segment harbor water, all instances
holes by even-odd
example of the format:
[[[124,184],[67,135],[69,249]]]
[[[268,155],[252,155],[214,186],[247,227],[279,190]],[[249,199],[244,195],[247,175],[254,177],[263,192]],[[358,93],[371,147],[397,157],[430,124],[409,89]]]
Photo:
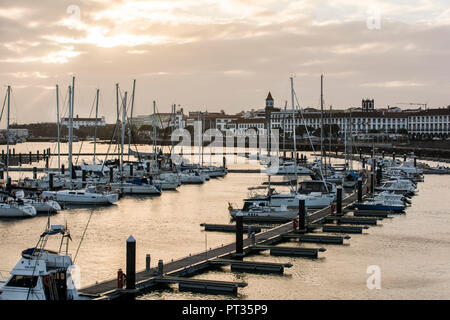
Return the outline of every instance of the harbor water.
[[[237,296],[209,295],[178,292],[177,286],[143,295],[139,299],[415,299],[448,299],[450,292],[450,181],[450,176],[426,175],[425,182],[418,184],[419,194],[412,198],[413,205],[407,209],[407,213],[384,220],[361,235],[355,235],[342,246],[332,245],[300,244],[306,247],[325,247],[327,251],[319,254],[320,258],[316,260],[284,257],[271,257],[267,253],[245,258],[257,261],[291,262],[293,267],[285,270],[285,275],[266,275],[231,272],[228,267],[194,276],[198,278],[247,282],[248,286],[239,290]],[[201,252],[234,241],[234,234],[202,231],[201,223],[229,224],[228,203],[242,205],[242,200],[248,196],[248,187],[261,185],[267,179],[261,173],[230,173],[223,178],[213,179],[201,185],[183,185],[176,191],[165,191],[159,197],[124,197],[116,204],[108,207],[90,208],[70,208],[50,217],[52,224],[68,224],[72,237],[70,252],[80,270],[82,287],[115,277],[119,268],[125,269],[125,241],[131,234],[137,240],[137,270],[145,269],[145,256],[150,253],[152,267],[156,266],[159,258],[166,262],[192,254]],[[0,220],[0,269],[2,273],[11,270],[19,259],[21,251],[27,248],[34,247],[47,222],[47,216],[38,216],[30,219]],[[381,278],[381,288],[369,290],[367,283],[369,266],[379,267]],[[49,147],[48,143],[25,143],[14,146],[16,153],[42,150]],[[260,168],[256,163],[233,163],[227,160],[228,168]],[[92,144],[85,142],[82,152],[92,152]],[[31,173],[12,172],[13,180]],[[97,145],[98,152],[106,152],[107,145]],[[52,157],[51,167],[56,167],[56,157]],[[293,241],[283,245],[297,246],[301,245]],[[49,243],[49,248],[57,248],[59,243]],[[139,151],[151,152],[151,147],[147,147]],[[79,242],[85,230],[84,238],[78,250]],[[74,151],[78,150],[79,143],[74,146]],[[210,158],[204,157],[206,165]],[[52,150],[55,155],[54,144]]]

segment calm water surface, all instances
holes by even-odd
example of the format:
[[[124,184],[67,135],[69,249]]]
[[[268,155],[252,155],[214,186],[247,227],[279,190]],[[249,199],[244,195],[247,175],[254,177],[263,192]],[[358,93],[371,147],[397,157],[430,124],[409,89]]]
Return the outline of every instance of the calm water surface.
[[[156,291],[139,299],[450,299],[450,198],[450,176],[439,176],[427,175],[424,183],[419,184],[419,194],[413,198],[413,206],[407,209],[407,214],[383,220],[379,225],[366,230],[364,235],[353,235],[346,245],[319,245],[328,249],[316,260],[281,257],[271,257],[267,254],[258,255],[247,259],[261,261],[291,262],[293,267],[285,270],[285,276],[259,275],[230,272],[229,267],[195,276],[199,278],[238,281],[247,281],[248,287],[240,289],[237,297],[220,295],[216,296],[178,292],[175,285],[172,289]],[[91,214],[91,220],[75,261],[81,270],[81,285],[85,286],[100,281],[114,278],[118,268],[125,269],[125,242],[130,234],[137,239],[137,267],[142,270],[145,266],[145,254],[151,253],[153,267],[161,259],[168,261],[234,241],[234,234],[203,232],[200,223],[230,223],[226,202],[242,205],[242,199],[248,196],[248,187],[260,185],[265,179],[262,175],[230,173],[224,178],[214,179],[202,185],[183,185],[175,192],[165,191],[160,197],[124,197],[116,205],[93,209],[82,208],[65,210],[51,218],[54,224],[67,222],[72,234],[71,253],[74,258],[82,235]],[[31,219],[19,220],[0,220],[0,270],[11,270],[20,257],[20,252],[24,249],[35,245],[46,224],[47,217],[39,216]],[[371,265],[378,265],[381,271],[381,289],[368,290],[366,285],[367,269]],[[46,149],[50,144],[27,143],[15,146],[16,153]],[[234,164],[228,161],[229,168],[257,167],[253,164]],[[90,152],[92,144],[84,143],[83,152]],[[49,243],[49,247],[57,248],[58,241]],[[30,173],[14,173],[16,178]],[[295,241],[284,245],[299,246]],[[314,244],[305,244],[306,248],[318,246]],[[107,146],[103,145],[99,149],[104,152]]]

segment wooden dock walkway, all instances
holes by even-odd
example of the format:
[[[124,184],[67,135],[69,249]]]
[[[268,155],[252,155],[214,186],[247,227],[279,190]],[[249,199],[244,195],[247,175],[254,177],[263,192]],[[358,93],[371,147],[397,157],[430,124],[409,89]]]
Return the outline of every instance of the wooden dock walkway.
[[[209,267],[214,259],[231,259],[236,249],[236,243],[233,242],[228,244],[203,252],[188,256],[163,264],[163,276],[183,276],[190,275],[199,270],[205,269]],[[260,233],[254,235],[254,240],[250,237],[243,239],[244,252],[250,252],[254,245],[261,246],[275,244],[283,240],[283,235],[294,232],[293,222],[289,222]],[[79,294],[104,299],[112,299],[120,295],[121,289],[117,289],[117,279],[113,279],[82,288]],[[149,270],[144,270],[136,273],[136,291],[143,291],[145,288],[157,283],[156,279],[160,278],[157,267]],[[331,207],[327,207],[317,211],[307,217],[307,224],[319,226],[331,213]],[[357,193],[356,191],[343,199],[343,207],[352,203],[357,200]],[[367,194],[367,181],[363,186],[363,194]]]

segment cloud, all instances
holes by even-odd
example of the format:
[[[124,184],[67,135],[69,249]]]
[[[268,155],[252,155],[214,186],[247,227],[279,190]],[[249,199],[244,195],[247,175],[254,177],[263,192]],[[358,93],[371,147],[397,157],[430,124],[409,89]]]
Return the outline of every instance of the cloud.
[[[335,109],[359,105],[361,97],[374,97],[380,106],[407,99],[426,100],[438,106],[448,104],[448,85],[450,78],[445,68],[450,52],[449,8],[445,1],[418,0],[399,2],[375,0],[369,4],[380,9],[381,29],[373,30],[367,29],[368,3],[347,0],[317,1],[271,0],[171,0],[166,1],[98,0],[61,1],[3,0],[0,12],[0,30],[2,37],[0,48],[0,81],[21,88],[18,106],[25,121],[47,121],[54,118],[54,96],[49,93],[57,82],[65,89],[74,73],[77,78],[77,92],[76,107],[79,114],[88,114],[94,89],[100,87],[107,122],[114,120],[115,83],[120,83],[121,89],[130,91],[132,80],[137,79],[135,108],[137,113],[148,113],[149,101],[157,100],[162,111],[173,103],[181,104],[187,111],[207,106],[210,111],[223,109],[231,113],[250,107],[260,108],[269,90],[279,105],[289,98],[289,76],[295,75],[295,85],[302,104],[314,106],[319,102],[320,74],[325,75],[325,98]],[[75,4],[80,10],[67,10]],[[35,112],[46,108],[47,112]]]

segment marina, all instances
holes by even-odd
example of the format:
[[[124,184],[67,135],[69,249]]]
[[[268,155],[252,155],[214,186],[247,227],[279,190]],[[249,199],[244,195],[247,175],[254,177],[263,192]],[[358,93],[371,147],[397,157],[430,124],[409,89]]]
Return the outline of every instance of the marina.
[[[5,1],[0,8],[1,47],[0,178],[0,304],[11,304],[17,314],[16,301],[52,301],[51,312],[64,315],[78,303],[105,307],[117,317],[119,308],[128,318],[140,306],[148,317],[158,314],[177,319],[218,318],[276,319],[288,312],[302,316],[305,310],[338,314],[335,301],[330,306],[313,300],[349,300],[353,304],[376,301],[377,312],[386,312],[380,302],[398,300],[448,300],[450,296],[450,112],[447,72],[450,13],[447,2],[437,1],[353,3],[346,1],[285,1],[199,0],[195,1],[85,0],[76,2]],[[400,306],[402,311],[411,311],[424,305],[411,303],[413,307]]]

